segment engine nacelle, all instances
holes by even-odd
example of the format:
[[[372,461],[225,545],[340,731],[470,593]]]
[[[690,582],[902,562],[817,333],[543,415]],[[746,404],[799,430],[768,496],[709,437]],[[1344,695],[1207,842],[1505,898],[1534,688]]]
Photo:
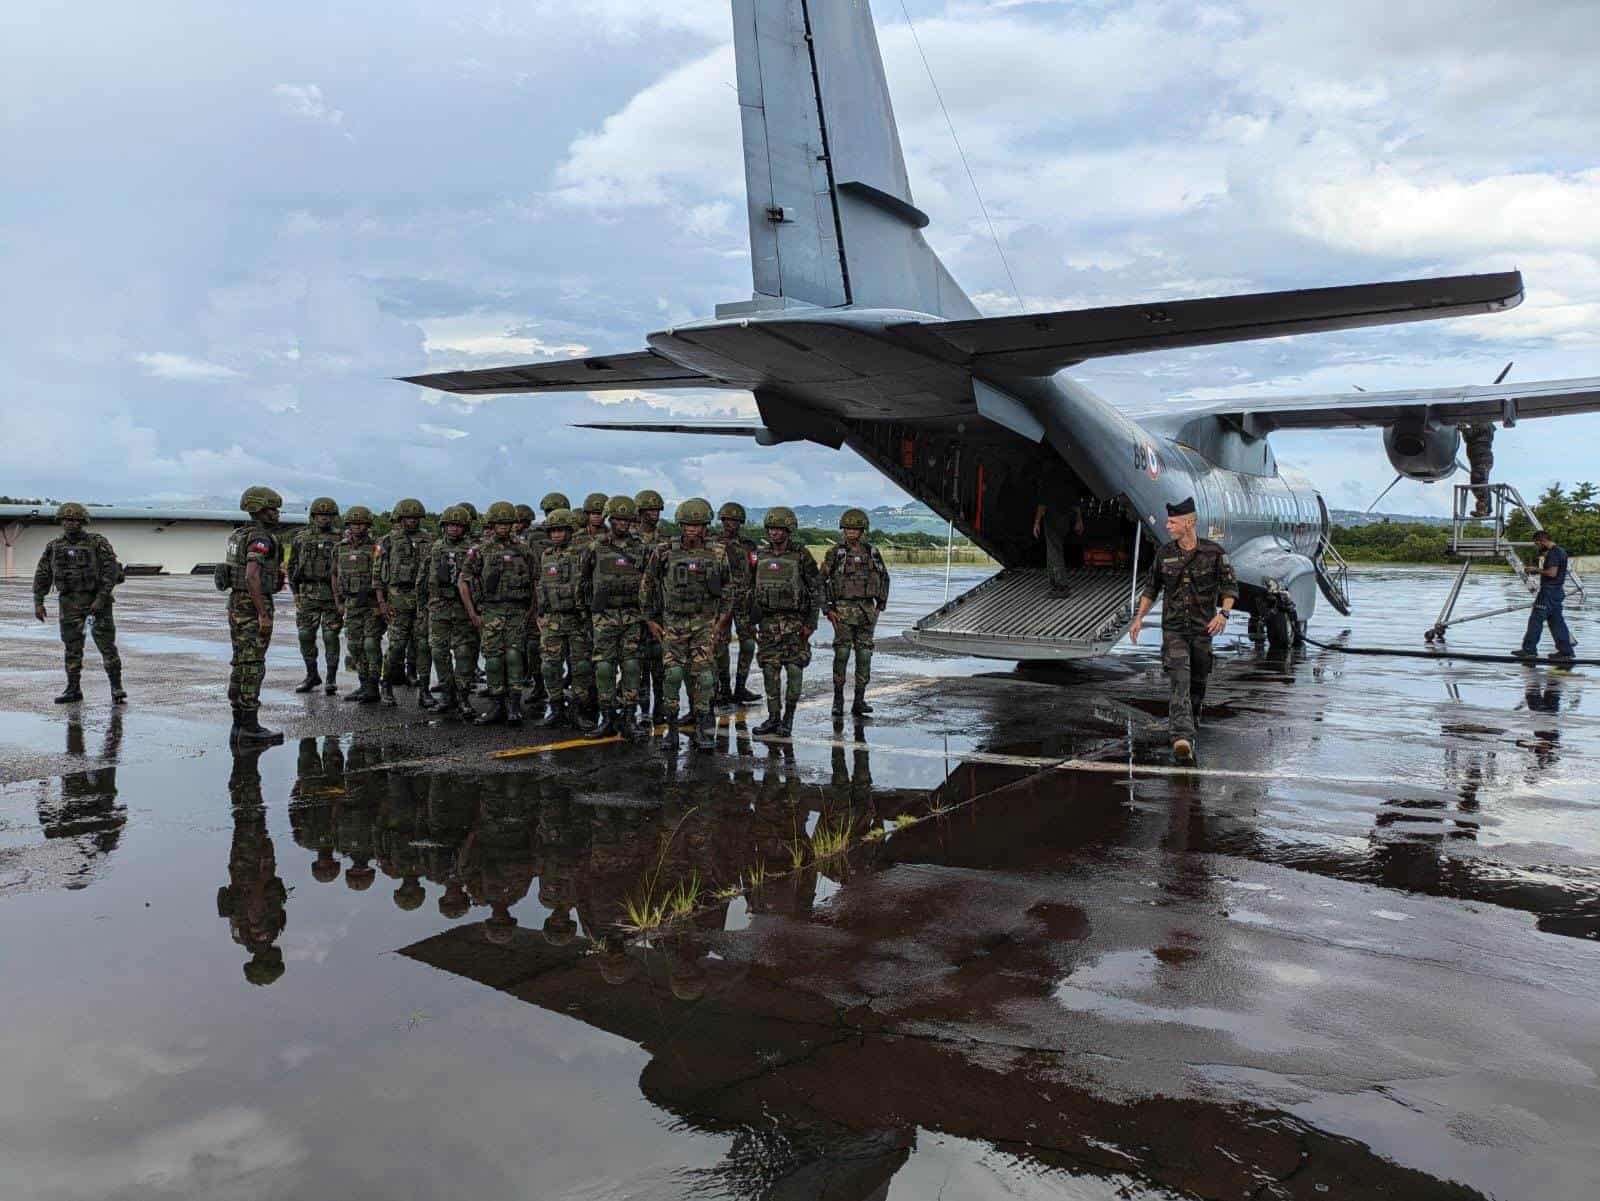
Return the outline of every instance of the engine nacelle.
[[[1391,465],[1403,477],[1422,482],[1436,482],[1450,477],[1456,469],[1461,440],[1460,430],[1455,426],[1443,424],[1423,416],[1406,416],[1384,430],[1384,446]]]

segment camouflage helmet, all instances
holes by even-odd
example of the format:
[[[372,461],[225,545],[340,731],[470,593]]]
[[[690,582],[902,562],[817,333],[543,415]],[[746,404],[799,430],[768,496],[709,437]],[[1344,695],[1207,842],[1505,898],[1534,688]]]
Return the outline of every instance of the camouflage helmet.
[[[559,508],[547,514],[545,524],[546,530],[563,529],[570,531],[575,527],[575,516],[569,508]]]
[[[585,497],[582,511],[586,514],[599,514],[603,513],[608,502],[608,495],[601,492],[592,492]]]
[[[515,506],[508,501],[496,501],[489,505],[485,520],[488,524],[514,523],[517,518]]]
[[[248,983],[258,987],[267,987],[274,983],[285,974],[286,967],[281,950],[274,946],[268,946],[257,951],[254,958],[243,965],[243,974]]]
[[[509,914],[493,913],[483,921],[483,931],[486,941],[494,945],[507,945],[513,940],[518,924],[517,919]]]
[[[540,509],[547,515],[559,509],[570,509],[570,501],[565,494],[558,492],[549,492],[540,502]]]
[[[798,522],[795,514],[791,508],[780,506],[768,510],[764,519],[763,528],[780,528],[792,533],[798,529]]]
[[[680,503],[675,511],[674,520],[677,525],[709,525],[712,520],[712,510],[708,501],[702,498],[692,497]]]
[[[737,502],[730,501],[723,504],[716,515],[719,521],[733,520],[742,523],[747,520],[746,508]]]
[[[57,521],[75,520],[85,522],[89,520],[88,510],[79,502],[66,502],[59,507],[56,516]]]
[[[276,491],[264,486],[253,486],[244,490],[238,508],[251,515],[262,509],[279,509],[283,504],[282,498]]]
[[[331,497],[319,497],[312,502],[309,509],[310,515],[315,516],[326,515],[336,518],[341,514],[337,502]]]
[[[411,518],[422,518],[425,514],[425,509],[422,502],[414,498],[404,498],[396,503],[392,511],[392,517],[396,519]]]
[[[647,489],[636,494],[634,498],[635,504],[639,510],[653,509],[658,511],[664,509],[664,502],[659,492]]]
[[[342,870],[340,862],[332,856],[331,852],[320,853],[311,868],[313,878],[320,883],[330,883],[338,878]]]
[[[532,522],[535,517],[535,513],[532,507],[524,503],[515,504],[516,521],[521,522]]]
[[[448,890],[440,896],[437,903],[438,910],[441,915],[450,920],[457,920],[466,914],[470,908],[470,899],[458,889]]]
[[[425,890],[416,879],[406,879],[397,887],[392,895],[392,899],[397,907],[404,911],[413,911],[419,908],[425,899]]]
[[[440,515],[440,525],[455,524],[464,526],[470,525],[471,519],[470,515],[466,508],[460,505],[454,505],[447,507]]]
[[[566,946],[573,942],[577,931],[577,924],[565,910],[554,910],[546,918],[542,928],[543,936],[549,944],[555,946]]]
[[[374,518],[370,509],[362,505],[357,505],[349,507],[345,514],[345,525],[359,524],[372,525]]]
[[[479,510],[469,501],[457,502],[458,506],[467,512],[469,519],[469,524],[478,521],[480,516]]]
[[[869,528],[869,519],[865,511],[859,508],[852,508],[846,510],[841,516],[839,522],[839,529],[854,529],[865,530]]]
[[[352,865],[346,870],[345,881],[348,888],[353,891],[365,891],[371,887],[376,877],[376,870],[370,865]]]
[[[633,498],[626,495],[618,495],[610,498],[605,505],[604,513],[607,518],[618,518],[630,521],[637,520],[637,506]]]

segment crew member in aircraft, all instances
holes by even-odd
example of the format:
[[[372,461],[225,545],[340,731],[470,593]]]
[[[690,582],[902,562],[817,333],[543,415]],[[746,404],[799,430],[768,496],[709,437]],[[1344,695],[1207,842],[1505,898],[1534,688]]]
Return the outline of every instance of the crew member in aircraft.
[[[1162,546],[1144,586],[1129,634],[1130,643],[1136,643],[1144,619],[1157,599],[1164,594],[1162,662],[1172,688],[1169,710],[1173,753],[1180,762],[1193,762],[1197,740],[1197,726],[1213,661],[1212,638],[1224,630],[1239,593],[1235,571],[1221,544],[1198,537],[1196,507],[1192,496],[1176,504],[1168,503],[1166,527],[1172,539]]]
[[[1046,475],[1034,514],[1032,537],[1045,540],[1048,574],[1052,594],[1065,597],[1071,593],[1067,575],[1066,536],[1069,531],[1076,537],[1082,537],[1084,530],[1083,510],[1079,499],[1064,480],[1055,475]]]

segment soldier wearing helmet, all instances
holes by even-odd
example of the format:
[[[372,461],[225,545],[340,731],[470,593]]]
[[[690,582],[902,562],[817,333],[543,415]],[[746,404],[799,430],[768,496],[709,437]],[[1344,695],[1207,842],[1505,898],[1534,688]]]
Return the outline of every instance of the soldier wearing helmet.
[[[388,642],[380,685],[381,699],[386,706],[395,706],[394,685],[411,683],[405,670],[408,660],[417,664],[418,706],[425,710],[437,707],[428,685],[431,668],[431,650],[428,634],[428,577],[426,562],[432,538],[420,529],[425,507],[416,498],[403,498],[391,510],[392,529],[377,542],[377,593],[379,610],[388,626]]]
[[[471,628],[458,589],[459,580],[471,547],[466,538],[471,516],[463,506],[452,505],[440,514],[440,536],[429,545],[425,571],[428,594],[428,639],[441,694],[439,701],[444,713],[470,719],[477,717],[467,698],[474,666],[470,657],[472,644],[467,635]]]
[[[528,689],[523,701],[529,711],[542,714],[547,700],[541,665],[542,659],[538,619],[527,622],[527,642],[525,648],[524,661],[527,678],[522,685]],[[529,526],[523,539],[536,560],[548,542],[547,531],[542,523]],[[564,493],[550,491],[540,500],[540,510],[546,520],[557,509],[570,509],[570,503]]]
[[[279,521],[282,499],[276,491],[264,486],[252,486],[241,495],[240,507],[251,519],[233,532],[228,541],[224,563],[217,573],[217,584],[229,592],[228,615],[233,652],[228,693],[233,709],[232,741],[243,745],[281,743],[283,735],[259,726],[260,687],[265,673],[265,658],[274,623],[274,595],[284,587],[282,542]]]
[[[751,605],[752,567],[759,544],[741,532],[748,517],[743,505],[731,501],[723,504],[717,514],[723,530],[719,536],[727,549],[729,560],[735,571],[732,583],[735,590],[733,623],[717,645],[717,706],[722,709],[756,702],[761,698],[748,690],[748,680],[757,647]],[[731,635],[736,633],[738,642],[737,673],[731,672]]]
[[[639,736],[633,713],[639,699],[640,659],[643,619],[640,607],[640,585],[649,549],[631,530],[638,511],[632,497],[620,495],[609,498],[604,511],[610,528],[591,541],[583,553],[580,571],[581,589],[587,598],[591,617],[591,649],[597,685],[598,716],[594,725],[585,732],[590,737],[604,737],[617,728],[629,741]]]
[[[332,589],[333,563],[341,537],[333,526],[340,513],[337,503],[330,497],[320,497],[311,502],[308,527],[295,534],[290,543],[286,573],[288,584],[293,594],[300,651],[306,667],[306,676],[294,690],[304,695],[325,682],[317,669],[318,637],[320,633],[327,666],[326,695],[335,695],[342,623]]]
[[[523,542],[511,534],[517,512],[510,502],[498,501],[488,506],[486,536],[468,552],[466,567],[457,586],[469,621],[481,632],[485,661],[488,695],[493,707],[477,718],[478,724],[506,723],[519,726],[523,719],[520,688],[526,672],[522,662],[526,623],[531,618],[536,570],[534,559]]]
[[[605,508],[609,500],[608,494],[601,492],[592,492],[585,497],[579,527],[575,532],[571,544],[577,549],[581,551],[593,540],[605,532],[606,526]]]
[[[358,686],[344,696],[344,701],[358,703],[379,703],[378,679],[382,664],[380,616],[377,587],[378,565],[377,546],[371,535],[374,516],[366,506],[356,505],[345,511],[345,536],[336,550],[333,579],[335,600],[346,629],[346,650],[358,674]]]
[[[228,921],[232,939],[252,956],[242,969],[247,982],[263,987],[276,981],[284,972],[284,957],[276,944],[286,926],[287,890],[277,871],[274,847],[267,824],[258,760],[265,745],[236,746],[228,785],[233,817],[233,833],[228,866],[229,882],[217,890],[218,915]]]
[[[482,677],[480,668],[481,634],[470,622],[466,620],[465,627],[470,657],[471,671],[468,677],[467,696],[471,694]],[[466,537],[469,547],[477,545],[483,535],[479,523],[481,514],[470,501],[458,502],[459,506],[467,512],[469,520]]]
[[[86,628],[91,634],[105,668],[114,705],[126,702],[120,656],[116,646],[112,592],[121,579],[122,571],[110,542],[99,534],[85,529],[90,517],[84,505],[69,501],[58,508],[57,519],[66,532],[46,545],[37,564],[33,585],[34,615],[39,622],[47,620],[45,598],[53,586],[58,594],[58,622],[67,680],[65,691],[54,700],[60,705],[83,700],[80,683]]]
[[[663,711],[663,670],[661,646],[646,623],[641,646],[641,716],[649,722]],[[638,516],[634,531],[650,551],[663,536],[659,524],[664,502],[659,492],[645,488],[634,496]]]
[[[575,725],[579,707],[587,708],[587,699],[594,684],[591,650],[591,624],[587,598],[581,587],[582,552],[573,547],[572,541],[576,519],[569,509],[551,511],[545,522],[547,542],[535,561],[538,574],[535,604],[540,630],[542,675],[548,700],[547,708],[537,724],[549,729],[570,721]],[[570,684],[570,695],[563,686],[564,675]]]
[[[791,509],[781,506],[768,510],[763,521],[767,541],[758,549],[753,569],[752,602],[759,643],[758,660],[762,670],[768,710],[767,719],[752,730],[755,735],[791,735],[805,669],[811,658],[810,637],[817,627],[822,588],[815,559],[807,548],[795,542],[798,520]]]
[[[843,696],[851,652],[855,654],[854,701],[850,712],[859,717],[873,712],[864,695],[870,680],[876,622],[887,604],[890,583],[889,574],[879,551],[864,539],[869,522],[866,512],[858,508],[847,509],[840,519],[844,542],[834,545],[825,556],[821,567],[825,593],[825,613],[834,628],[833,695],[833,717],[844,716]]]
[[[733,573],[723,544],[706,539],[713,513],[707,500],[692,497],[679,505],[674,516],[681,536],[657,543],[646,564],[642,596],[645,619],[663,648],[664,676],[663,696],[666,731],[661,747],[675,753],[678,741],[679,691],[688,682],[695,725],[694,746],[706,752],[715,748],[712,708],[716,642],[731,621],[734,590],[727,585]]]

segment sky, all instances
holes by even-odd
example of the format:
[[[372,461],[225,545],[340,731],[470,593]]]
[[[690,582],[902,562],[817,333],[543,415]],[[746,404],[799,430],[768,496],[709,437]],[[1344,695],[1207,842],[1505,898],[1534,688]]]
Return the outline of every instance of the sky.
[[[728,0],[276,0],[167,0],[158,6],[85,0],[14,8],[0,52],[0,269],[0,353],[6,369],[0,493],[171,503],[233,497],[249,483],[271,483],[293,503],[319,495],[386,508],[403,494],[443,503],[638,490],[770,503],[897,503],[903,495],[848,451],[571,430],[574,420],[753,415],[742,392],[453,399],[393,381],[397,375],[641,348],[646,333],[750,295]],[[1510,314],[1091,362],[1074,373],[1112,402],[1487,383],[1511,360],[1514,380],[1600,375],[1600,25],[1591,0],[1345,0],[1329,6],[1294,0],[873,0],[917,203],[933,217],[926,235],[987,314],[1521,268],[1528,299]],[[1377,430],[1274,436],[1280,462],[1309,473],[1335,507],[1364,507],[1392,478]],[[1526,492],[1594,476],[1599,416],[1523,423],[1499,437],[1499,473]],[[1022,295],[1018,304],[909,31],[909,12]],[[1382,506],[1391,512],[1447,512],[1448,490],[1403,482]]]

